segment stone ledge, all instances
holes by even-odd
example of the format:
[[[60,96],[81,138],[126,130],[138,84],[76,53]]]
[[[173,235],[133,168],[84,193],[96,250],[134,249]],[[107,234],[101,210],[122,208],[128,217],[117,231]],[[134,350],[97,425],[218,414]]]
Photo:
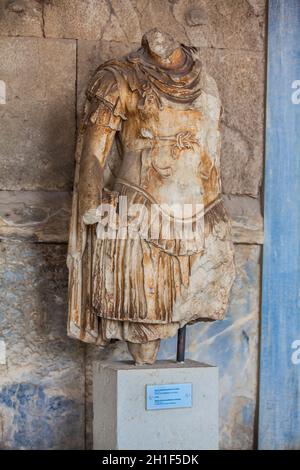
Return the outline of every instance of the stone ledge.
[[[33,242],[62,243],[67,242],[68,234],[68,228],[71,204],[71,193],[57,191],[0,191],[0,239],[5,240],[16,240]]]
[[[224,202],[232,218],[232,237],[234,243],[245,244],[263,244],[264,238],[263,218],[261,214],[260,201],[261,200],[247,196],[241,196],[233,195],[235,196],[223,195]]]
[[[50,191],[0,191],[0,240],[13,240],[48,243],[67,243],[68,239],[68,229],[71,207],[71,201],[72,197],[70,192]],[[233,242],[241,244],[263,244],[263,220],[260,211],[259,200],[246,196],[224,196],[224,200],[233,220]]]

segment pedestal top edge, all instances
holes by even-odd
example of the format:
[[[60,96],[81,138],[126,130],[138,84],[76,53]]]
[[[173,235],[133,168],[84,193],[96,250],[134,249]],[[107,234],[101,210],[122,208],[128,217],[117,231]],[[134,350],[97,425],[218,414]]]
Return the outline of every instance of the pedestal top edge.
[[[132,370],[136,371],[141,370],[167,369],[177,369],[200,368],[217,368],[217,366],[196,361],[188,359],[183,362],[184,363],[179,363],[174,360],[160,360],[156,361],[153,365],[135,365],[133,361],[94,361],[94,367],[101,368],[107,368],[115,370]]]

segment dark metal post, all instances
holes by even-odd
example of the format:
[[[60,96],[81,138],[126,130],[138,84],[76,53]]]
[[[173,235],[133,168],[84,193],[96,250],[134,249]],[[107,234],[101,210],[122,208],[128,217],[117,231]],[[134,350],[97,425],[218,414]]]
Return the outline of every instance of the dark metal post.
[[[184,362],[185,358],[185,350],[186,330],[186,325],[183,327],[178,329],[177,348],[177,362]]]

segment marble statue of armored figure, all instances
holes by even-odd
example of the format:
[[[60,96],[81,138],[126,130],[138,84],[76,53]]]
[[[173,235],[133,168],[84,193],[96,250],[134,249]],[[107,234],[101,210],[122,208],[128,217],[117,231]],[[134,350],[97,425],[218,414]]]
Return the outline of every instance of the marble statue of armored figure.
[[[220,128],[221,104],[215,80],[207,73],[196,48],[179,43],[169,35],[156,29],[144,34],[140,48],[124,57],[110,60],[99,66],[87,90],[87,98],[78,138],[76,154],[76,166],[68,256],[69,280],[69,306],[68,335],[103,347],[112,340],[125,340],[136,363],[154,363],[161,339],[174,336],[179,328],[198,321],[223,320],[235,274],[233,249],[230,237],[230,221],[221,197],[220,164]]]

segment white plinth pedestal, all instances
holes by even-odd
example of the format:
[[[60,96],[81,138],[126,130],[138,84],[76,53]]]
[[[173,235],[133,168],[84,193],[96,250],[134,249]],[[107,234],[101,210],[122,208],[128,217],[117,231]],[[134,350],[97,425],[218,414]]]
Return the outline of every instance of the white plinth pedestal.
[[[98,362],[94,364],[93,385],[93,398],[94,414],[93,431],[94,449],[115,450],[147,450],[151,449],[158,450],[191,450],[218,449],[218,368],[208,365],[188,360],[181,364],[171,361],[159,361],[151,366],[136,366],[129,362]],[[149,399],[149,385],[157,386],[156,390],[166,390],[160,385],[170,385],[170,391],[177,383],[191,390],[189,407],[160,409],[147,409],[147,395]],[[165,403],[165,398],[161,400],[154,403]]]

